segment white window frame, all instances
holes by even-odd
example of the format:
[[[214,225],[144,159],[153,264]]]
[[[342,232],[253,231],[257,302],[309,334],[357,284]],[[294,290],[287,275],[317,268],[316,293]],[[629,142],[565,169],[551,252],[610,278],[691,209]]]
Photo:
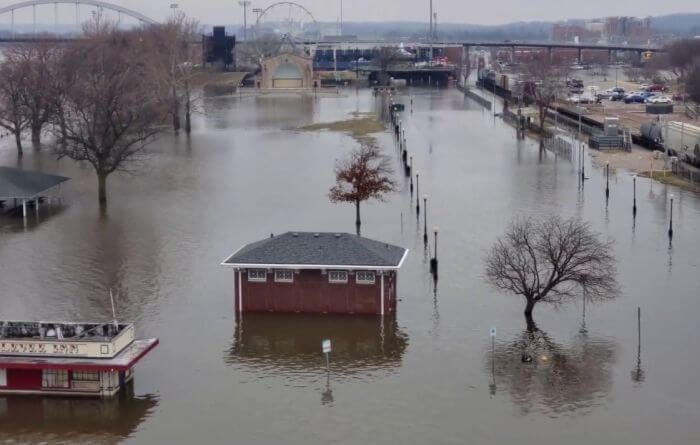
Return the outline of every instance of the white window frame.
[[[95,381],[100,382],[100,371],[72,371],[72,381]]]
[[[0,387],[8,386],[7,385],[7,376],[6,369],[2,368],[0,368]]]
[[[329,270],[328,273],[328,282],[334,284],[344,284],[348,283],[348,280],[349,272],[345,270]],[[334,273],[335,274],[344,274],[344,278],[343,279],[333,278]]]
[[[42,369],[42,388],[58,389],[69,388],[70,386],[70,381],[69,374],[68,370],[58,369]]]
[[[357,284],[366,285],[372,285],[376,283],[376,275],[377,275],[375,271],[365,270],[357,270],[359,271],[355,271],[355,281]],[[371,280],[367,279],[361,279],[360,276],[365,274],[371,274]]]
[[[248,281],[251,282],[266,282],[267,280],[267,269],[248,269],[247,273]],[[253,276],[252,277],[251,272],[255,273],[262,272],[262,277]]]
[[[288,269],[275,269],[274,272],[274,280],[275,282],[284,283],[293,283],[294,281],[294,270]],[[284,272],[285,274],[289,274],[290,278],[280,278],[277,274],[281,272]]]

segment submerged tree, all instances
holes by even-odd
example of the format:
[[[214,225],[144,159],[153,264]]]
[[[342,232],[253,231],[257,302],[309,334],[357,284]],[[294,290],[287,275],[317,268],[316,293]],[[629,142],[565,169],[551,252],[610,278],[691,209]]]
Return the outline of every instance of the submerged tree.
[[[7,59],[0,65],[0,126],[11,132],[14,136],[18,154],[21,158],[23,154],[23,150],[21,138],[22,134],[28,123],[28,114],[23,100],[24,96],[26,73],[26,65],[13,63]]]
[[[515,221],[506,234],[495,243],[486,259],[486,281],[493,286],[522,296],[526,299],[525,316],[528,323],[534,323],[532,313],[536,303],[543,302],[557,304],[576,298],[582,289],[584,298],[593,301],[616,297],[618,288],[615,276],[615,263],[611,242],[601,242],[587,223],[574,218],[568,220],[553,216],[543,220],[524,219]]]
[[[94,168],[98,179],[99,201],[102,206],[107,202],[106,179],[112,172],[129,170],[133,163],[144,156],[146,147],[162,129],[166,113],[160,101],[154,80],[148,74],[149,57],[136,33],[117,30],[114,25],[102,23],[97,20],[86,28],[85,37],[69,46],[64,52],[61,69],[69,71],[58,77],[71,81],[70,85],[62,85],[62,96],[60,124],[57,136],[63,141],[57,148],[58,156],[89,162]]]
[[[355,204],[356,212],[356,227],[357,235],[360,235],[361,220],[360,215],[360,203],[370,199],[384,200],[384,195],[395,190],[396,186],[391,178],[392,170],[389,159],[383,155],[376,146],[369,144],[362,146],[351,153],[350,157],[338,163],[335,170],[336,178],[336,184],[330,189],[329,197],[332,202],[349,202]]]
[[[548,61],[536,59],[526,65],[527,81],[524,88],[524,95],[529,97],[534,101],[538,108],[539,112],[539,132],[543,135],[547,111],[555,100],[559,92],[558,67]]]

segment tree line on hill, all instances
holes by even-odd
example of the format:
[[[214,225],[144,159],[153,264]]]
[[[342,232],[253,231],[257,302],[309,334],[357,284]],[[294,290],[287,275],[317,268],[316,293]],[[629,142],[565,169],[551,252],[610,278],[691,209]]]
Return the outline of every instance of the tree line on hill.
[[[118,29],[115,23],[103,19],[98,15],[85,25],[80,39],[60,43],[43,40],[13,46],[4,51],[5,58],[0,64],[0,126],[13,135],[18,155],[23,153],[23,135],[28,134],[35,149],[41,149],[42,138],[50,138],[57,157],[89,162],[94,168],[98,181],[99,203],[104,206],[107,200],[107,178],[112,172],[128,170],[147,154],[147,147],[157,135],[171,127],[176,133],[182,129],[181,116],[185,118],[184,131],[189,134],[194,103],[192,86],[199,49],[192,43],[199,39],[199,24],[178,12],[163,24],[145,26],[127,31]]]

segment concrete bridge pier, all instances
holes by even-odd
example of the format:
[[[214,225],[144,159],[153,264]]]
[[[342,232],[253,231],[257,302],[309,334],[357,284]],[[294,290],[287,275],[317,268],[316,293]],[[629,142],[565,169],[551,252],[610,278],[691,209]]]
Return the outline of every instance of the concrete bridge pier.
[[[577,51],[577,62],[578,64],[582,64],[582,48],[578,48]]]
[[[548,60],[549,64],[552,64],[553,62],[553,49],[550,45],[550,47],[548,47]]]

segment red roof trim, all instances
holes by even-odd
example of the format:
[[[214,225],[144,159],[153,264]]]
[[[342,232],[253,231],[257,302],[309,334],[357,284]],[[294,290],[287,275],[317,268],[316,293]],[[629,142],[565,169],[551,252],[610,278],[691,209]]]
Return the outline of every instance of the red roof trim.
[[[0,368],[7,369],[54,369],[69,370],[98,371],[125,371],[131,368],[147,354],[159,344],[159,339],[154,339],[156,340],[126,364],[112,365],[107,364],[99,365],[99,359],[87,359],[83,361],[77,361],[69,363],[51,363],[47,361],[41,362],[31,362],[33,361],[21,362],[15,361],[4,363],[0,357]]]

